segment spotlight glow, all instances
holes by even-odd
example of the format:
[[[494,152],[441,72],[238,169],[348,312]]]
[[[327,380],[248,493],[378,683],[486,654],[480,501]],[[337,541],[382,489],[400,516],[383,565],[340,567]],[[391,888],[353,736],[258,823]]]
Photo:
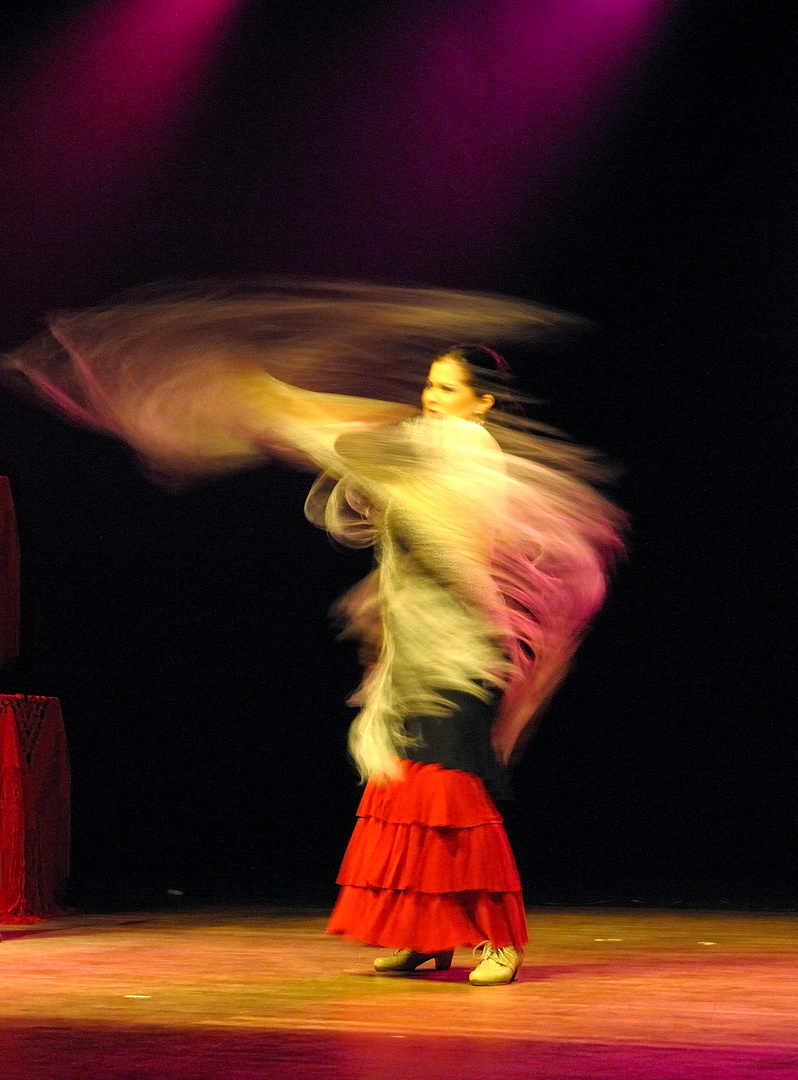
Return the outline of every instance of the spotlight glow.
[[[6,105],[0,118],[0,167],[4,176],[3,209],[21,252],[32,243],[41,261],[42,246],[68,250],[105,226],[111,227],[134,208],[136,193],[149,179],[167,147],[178,135],[220,36],[241,0],[120,0],[116,4],[100,3],[47,44],[4,96]]]
[[[679,0],[470,0],[433,5],[428,2],[411,5],[403,20],[361,46],[357,66],[350,61],[347,100],[336,100],[339,129],[319,131],[319,141],[310,147],[312,162],[327,161],[330,192],[324,214],[314,213],[330,240],[339,244],[342,261],[353,261],[355,243],[367,252],[383,251],[380,269],[400,267],[425,276],[466,263],[473,266],[501,256],[507,234],[501,231],[544,200],[580,154],[601,133],[603,114],[612,109],[623,86],[628,90],[640,76],[642,59],[663,17]],[[352,191],[369,192],[360,203],[353,204]],[[329,222],[346,221],[337,235]],[[315,207],[308,201],[307,216],[313,218]]]

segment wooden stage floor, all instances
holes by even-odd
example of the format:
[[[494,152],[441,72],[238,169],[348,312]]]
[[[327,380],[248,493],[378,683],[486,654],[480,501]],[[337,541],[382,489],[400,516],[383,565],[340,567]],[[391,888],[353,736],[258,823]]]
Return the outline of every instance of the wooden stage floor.
[[[376,950],[323,935],[326,913],[249,909],[70,917],[26,927],[3,927],[0,948],[0,1080],[272,1080],[462,1080],[599,1080],[798,1079],[798,916],[633,910],[533,910],[528,913],[532,942],[518,982],[508,987],[472,988],[466,978],[473,963],[469,950],[458,950],[451,971],[406,977],[377,976],[370,965]]]

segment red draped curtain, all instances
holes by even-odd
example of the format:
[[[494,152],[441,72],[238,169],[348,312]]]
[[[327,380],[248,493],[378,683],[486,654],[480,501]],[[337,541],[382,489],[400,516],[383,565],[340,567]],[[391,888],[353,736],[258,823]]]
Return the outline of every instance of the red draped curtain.
[[[25,695],[0,695],[0,922],[27,922],[59,913],[58,900],[69,872],[70,808],[70,780],[67,747],[60,704],[57,698]]]

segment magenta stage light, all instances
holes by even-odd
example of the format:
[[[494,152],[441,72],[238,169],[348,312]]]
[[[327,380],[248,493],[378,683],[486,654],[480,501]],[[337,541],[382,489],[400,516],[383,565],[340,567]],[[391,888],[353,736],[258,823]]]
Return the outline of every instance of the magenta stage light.
[[[94,5],[41,49],[4,95],[5,104],[0,113],[0,167],[6,179],[0,202],[20,252],[32,244],[41,249],[52,245],[54,257],[67,258],[70,247],[124,220],[134,210],[138,193],[147,185],[171,144],[178,139],[223,31],[242,0],[120,0]]]
[[[320,160],[326,163],[323,218],[308,198],[307,216],[323,224],[325,238],[350,265],[357,249],[380,254],[380,270],[412,269],[427,278],[466,262],[472,266],[499,258],[519,218],[544,213],[561,181],[596,142],[622,97],[644,82],[646,52],[655,41],[661,21],[677,0],[453,0],[447,3],[411,2],[397,21],[358,45],[358,54],[341,58],[344,91],[332,87],[335,121],[308,115],[308,172],[318,176]]]

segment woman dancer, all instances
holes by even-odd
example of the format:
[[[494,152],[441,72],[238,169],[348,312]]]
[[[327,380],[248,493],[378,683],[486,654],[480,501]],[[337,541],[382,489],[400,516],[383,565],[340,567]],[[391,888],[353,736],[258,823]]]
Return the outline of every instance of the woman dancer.
[[[604,598],[606,569],[619,548],[620,515],[588,482],[600,476],[587,455],[508,412],[507,370],[500,358],[485,347],[439,349],[422,394],[423,412],[404,403],[421,355],[443,340],[490,330],[505,338],[525,338],[565,321],[558,315],[519,301],[438,291],[325,285],[272,287],[151,299],[52,319],[50,333],[11,355],[7,361],[71,416],[126,438],[157,473],[175,479],[235,468],[272,454],[321,473],[308,498],[307,516],[348,544],[376,546],[379,566],[339,604],[348,633],[360,637],[369,666],[356,699],[361,708],[350,732],[350,751],[367,785],[339,879],[341,890],[328,930],[396,950],[374,961],[378,972],[408,972],[429,961],[447,968],[457,945],[481,946],[481,961],[469,980],[478,987],[512,982],[522,962],[526,925],[517,870],[492,796],[507,794],[506,765],[562,676],[588,622]],[[348,396],[378,386],[393,402]]]
[[[380,566],[371,583],[382,602],[370,602],[362,586],[342,606],[375,658],[364,685],[364,709],[351,731],[350,746],[367,784],[339,878],[341,891],[327,931],[395,948],[393,954],[376,958],[377,972],[410,972],[432,960],[438,970],[449,968],[455,946],[466,944],[481,948],[481,961],[469,978],[474,986],[496,985],[513,981],[521,964],[527,933],[519,876],[493,797],[507,794],[506,772],[490,740],[501,691],[511,673],[512,632],[502,596],[491,574],[495,541],[490,517],[502,514],[507,495],[502,452],[484,425],[506,370],[498,355],[483,347],[459,347],[433,361],[422,394],[423,418],[405,422],[393,436],[393,454],[402,473],[401,493],[393,490],[381,507],[369,506],[379,528]]]

